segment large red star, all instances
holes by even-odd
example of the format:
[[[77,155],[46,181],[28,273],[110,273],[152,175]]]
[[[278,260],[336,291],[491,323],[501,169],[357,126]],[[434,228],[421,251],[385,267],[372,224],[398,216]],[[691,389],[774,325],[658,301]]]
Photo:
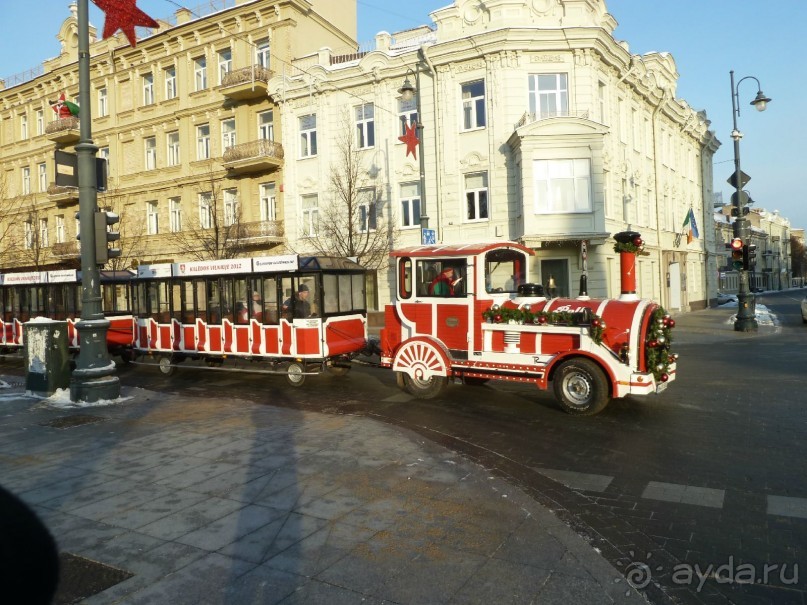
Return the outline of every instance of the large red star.
[[[136,0],[92,0],[106,15],[103,33],[103,40],[115,34],[118,29],[122,30],[133,48],[136,46],[135,26],[141,26],[155,28],[159,27],[158,23],[135,5]]]
[[[417,157],[417,147],[420,142],[416,134],[417,122],[414,122],[410,125],[406,125],[406,131],[405,135],[398,137],[399,141],[406,143],[406,156],[408,156],[411,152],[415,160]]]

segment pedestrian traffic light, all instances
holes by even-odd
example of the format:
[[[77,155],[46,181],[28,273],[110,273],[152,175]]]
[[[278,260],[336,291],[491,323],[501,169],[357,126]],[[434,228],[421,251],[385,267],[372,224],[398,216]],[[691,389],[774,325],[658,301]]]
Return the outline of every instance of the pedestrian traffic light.
[[[731,251],[732,265],[735,270],[740,270],[744,268],[744,250],[741,238],[733,238],[729,244]]]
[[[748,244],[743,247],[743,268],[746,270],[750,270],[756,263],[756,254],[757,244]]]
[[[103,211],[96,211],[94,216],[95,238],[96,264],[101,265],[106,264],[110,258],[115,258],[121,256],[121,250],[117,247],[109,247],[109,244],[116,242],[120,239],[120,233],[108,228],[119,222],[119,217],[116,213]]]

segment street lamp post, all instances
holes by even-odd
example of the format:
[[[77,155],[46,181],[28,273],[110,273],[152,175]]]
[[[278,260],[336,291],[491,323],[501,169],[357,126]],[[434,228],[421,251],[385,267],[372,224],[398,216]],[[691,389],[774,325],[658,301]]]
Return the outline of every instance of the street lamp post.
[[[733,129],[731,135],[734,142],[734,158],[735,170],[733,178],[733,184],[736,190],[733,199],[733,205],[736,209],[736,218],[733,224],[733,236],[741,240],[745,246],[750,243],[750,223],[745,216],[745,206],[744,193],[742,189],[744,185],[743,177],[747,183],[748,177],[742,174],[740,161],[740,140],[743,135],[738,129],[737,118],[740,114],[738,89],[741,82],[747,79],[754,79],[757,84],[758,92],[755,98],[751,103],[758,111],[764,111],[771,99],[766,97],[763,93],[758,79],[752,76],[743,77],[735,84],[733,69],[730,73],[732,99]],[[755,331],[759,328],[754,309],[753,298],[749,285],[749,268],[744,266],[739,272],[738,305],[738,311],[734,325],[735,331]]]
[[[408,69],[402,86],[398,91],[406,102],[415,98],[417,118],[416,131],[420,149],[419,161],[420,183],[420,222],[422,231],[429,228],[429,218],[427,213],[426,200],[425,163],[423,137],[423,118],[421,102],[420,67],[420,59],[415,65],[414,76],[415,74],[415,85],[413,86],[407,75],[413,70]],[[422,50],[419,50],[419,60],[421,56]]]
[[[70,386],[71,401],[95,402],[101,399],[117,399],[120,394],[120,380],[115,374],[115,366],[108,355],[107,336],[109,321],[104,318],[101,304],[100,273],[97,263],[95,241],[95,215],[97,207],[96,154],[98,148],[91,139],[89,27],[88,0],[78,0],[78,49],[80,141],[76,146],[78,170],[79,194],[79,218],[81,229],[80,247],[81,251],[82,285],[81,290],[82,302],[81,319],[75,324],[79,334],[80,350],[75,369],[72,374]]]

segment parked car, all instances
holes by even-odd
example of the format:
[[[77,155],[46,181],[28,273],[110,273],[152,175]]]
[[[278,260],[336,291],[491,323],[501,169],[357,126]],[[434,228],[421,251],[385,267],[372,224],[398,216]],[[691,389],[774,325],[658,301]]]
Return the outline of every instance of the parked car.
[[[801,315],[802,317],[803,323],[807,323],[807,295],[801,302]]]

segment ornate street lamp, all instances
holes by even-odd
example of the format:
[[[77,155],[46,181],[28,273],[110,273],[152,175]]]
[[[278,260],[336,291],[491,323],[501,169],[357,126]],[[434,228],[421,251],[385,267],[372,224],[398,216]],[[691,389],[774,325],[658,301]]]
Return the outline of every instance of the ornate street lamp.
[[[419,161],[420,183],[420,220],[422,236],[422,243],[426,243],[424,230],[427,230],[429,226],[429,218],[427,213],[426,204],[425,163],[424,155],[423,132],[424,128],[422,122],[423,117],[421,104],[420,69],[420,62],[415,64],[414,72],[408,68],[402,86],[397,90],[404,101],[410,101],[415,98],[417,118],[416,129],[418,142],[420,149]],[[414,73],[415,79],[414,87],[409,78],[409,73]],[[420,58],[422,51],[419,51]]]
[[[763,94],[758,78],[751,76],[742,77],[735,85],[733,69],[730,73],[732,99],[733,125],[731,136],[734,142],[734,155],[735,171],[730,183],[734,185],[736,191],[732,198],[733,205],[736,209],[736,218],[733,224],[733,236],[741,240],[744,247],[750,245],[750,223],[745,215],[746,197],[742,189],[750,178],[742,173],[740,162],[740,140],[743,135],[738,129],[737,118],[740,114],[738,89],[741,82],[747,79],[753,79],[757,84],[758,92],[754,100],[749,103],[759,111],[764,111],[771,100]],[[739,271],[738,304],[738,311],[734,325],[735,331],[757,331],[758,323],[755,316],[755,305],[753,295],[750,291],[749,282],[749,273],[750,267],[744,264]],[[744,256],[748,258],[747,252]]]

